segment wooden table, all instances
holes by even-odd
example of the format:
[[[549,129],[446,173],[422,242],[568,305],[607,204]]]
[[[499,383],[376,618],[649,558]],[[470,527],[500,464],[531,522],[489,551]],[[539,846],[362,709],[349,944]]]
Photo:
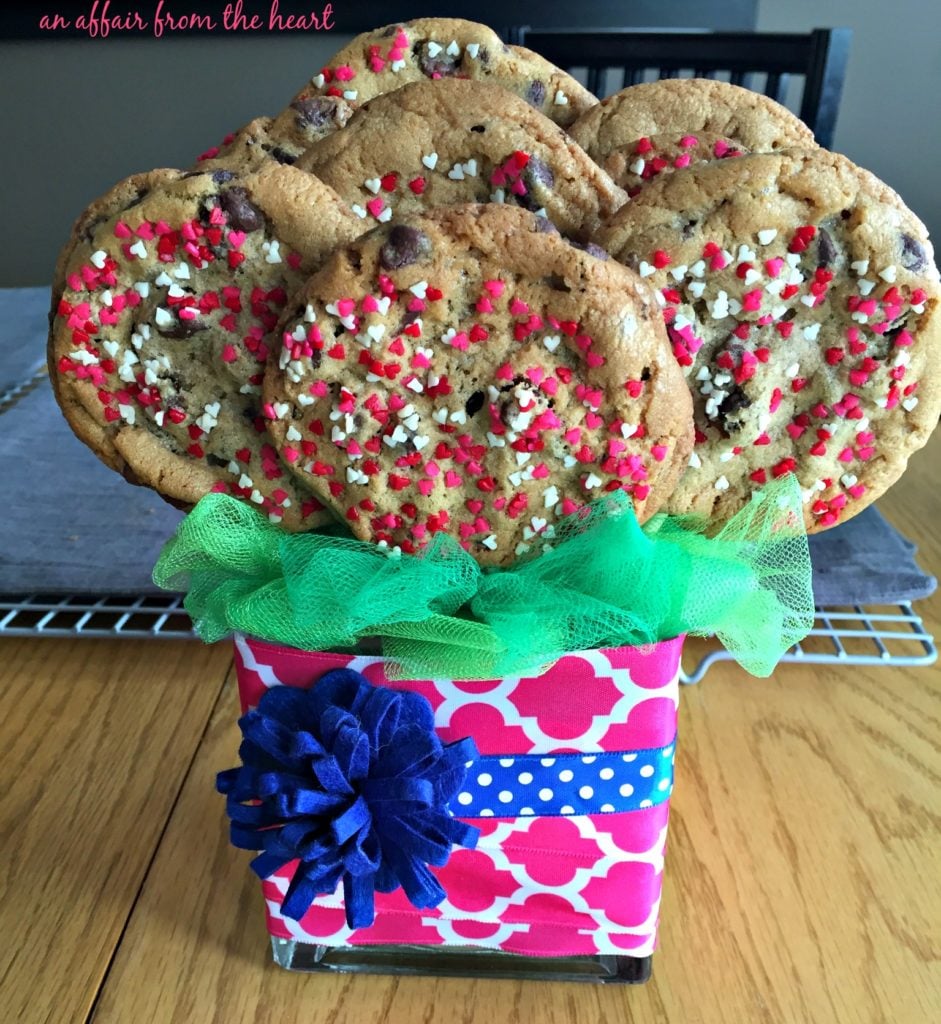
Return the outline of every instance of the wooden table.
[[[27,639],[2,641],[2,839],[0,927],[0,1017],[3,1021],[180,1024],[304,1021],[308,1024],[417,1024],[424,1021],[607,1024],[611,1022],[795,1022],[925,1024],[941,1020],[941,842],[941,704],[941,669],[782,667],[771,680],[757,682],[729,664],[714,667],[700,686],[684,689],[659,950],[651,983],[637,989],[520,982],[293,975],[271,965],[258,886],[247,868],[249,856],[228,846],[222,799],[213,790],[213,773],[234,763],[237,748],[236,697],[228,647],[193,643]],[[941,435],[880,505],[904,532],[920,544],[922,565],[940,573]],[[941,595],[918,605],[930,631],[941,637]]]

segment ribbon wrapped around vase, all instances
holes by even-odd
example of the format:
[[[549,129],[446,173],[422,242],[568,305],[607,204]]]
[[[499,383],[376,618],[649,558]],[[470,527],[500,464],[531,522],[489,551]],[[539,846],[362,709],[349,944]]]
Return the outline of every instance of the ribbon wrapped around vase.
[[[415,868],[428,873],[425,887],[371,875],[372,914],[364,918],[362,886],[344,885],[342,869],[324,873],[297,898],[304,861],[264,832],[277,826],[290,827],[288,812],[301,806],[294,797],[273,796],[252,821],[260,827],[245,845],[261,850],[266,842],[279,855],[258,862],[271,935],[329,947],[381,944],[473,945],[539,956],[594,954],[648,955],[655,946],[676,732],[677,683],[682,637],[641,648],[624,647],[570,653],[545,670],[488,680],[389,678],[398,674],[384,657],[302,651],[237,635],[236,666],[243,709],[267,706],[265,695],[280,687],[325,689],[321,710],[333,724],[344,718],[353,699],[364,721],[370,720],[368,683],[375,688],[421,698],[435,744],[411,751],[393,765],[359,769],[360,778],[435,772],[435,765],[458,767],[436,791],[438,803],[417,801],[407,827],[417,837],[410,848],[426,851],[422,822],[444,810],[455,822],[448,856]],[[304,753],[317,780],[330,778],[322,763],[335,747],[336,729],[309,726],[295,716],[295,729],[314,739],[263,741],[275,755]],[[234,793],[236,774],[224,773],[221,781],[236,819],[268,765],[249,751],[246,761],[261,767],[240,778],[248,787]],[[350,831],[308,822],[294,836],[302,843],[329,834],[346,841]],[[357,697],[334,702],[338,668],[360,680]],[[390,850],[394,844],[382,836],[382,809],[375,809],[379,847]],[[340,757],[347,780],[352,760]],[[442,835],[439,818],[429,834]],[[339,794],[346,781],[331,784]]]

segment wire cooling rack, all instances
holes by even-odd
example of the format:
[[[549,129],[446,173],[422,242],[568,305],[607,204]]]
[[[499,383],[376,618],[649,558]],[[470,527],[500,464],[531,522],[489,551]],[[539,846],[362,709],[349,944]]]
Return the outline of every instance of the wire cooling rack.
[[[187,639],[196,636],[179,595],[117,596],[32,594],[0,598],[0,636],[117,637],[132,639]],[[935,642],[908,601],[896,605],[875,607],[853,606],[817,609],[814,627],[808,636],[784,656],[781,662],[832,665],[882,665],[909,666],[933,664],[937,657]],[[731,660],[730,654],[712,642],[693,640],[688,645],[681,682],[698,683],[714,663]]]

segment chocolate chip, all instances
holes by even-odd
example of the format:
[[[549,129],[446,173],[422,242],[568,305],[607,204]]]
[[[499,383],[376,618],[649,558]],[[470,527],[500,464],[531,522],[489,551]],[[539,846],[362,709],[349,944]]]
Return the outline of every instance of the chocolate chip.
[[[443,48],[434,58],[428,54],[426,41],[419,41],[413,47],[413,51],[422,72],[430,78],[453,77],[458,71],[460,64],[458,57],[449,56]]]
[[[395,333],[400,334],[408,326],[414,322],[419,318],[420,314],[419,309],[413,310],[406,310],[401,319]]]
[[[608,260],[611,256],[607,251],[598,245],[592,242],[582,243],[570,240],[570,244],[574,247],[602,260]]]
[[[396,270],[416,262],[421,257],[427,254],[430,250],[430,240],[425,233],[417,229],[403,225],[396,225],[391,230],[387,240],[380,250],[380,265],[387,270]]]
[[[247,190],[242,187],[234,187],[220,194],[220,204],[228,217],[228,223],[230,227],[246,232],[252,232],[263,227],[265,219],[261,211],[249,201]]]
[[[205,457],[208,464],[218,468],[227,468],[229,460],[224,459],[211,453],[207,453]]]
[[[546,94],[546,89],[545,84],[541,81],[536,79],[531,82],[526,91],[525,99],[536,108],[541,107],[545,100]]]
[[[651,374],[649,367],[644,367],[641,373],[640,378],[643,382],[649,381]]]
[[[904,268],[914,272],[921,272],[927,269],[928,263],[927,253],[921,243],[904,233],[901,237],[901,261]]]
[[[532,184],[540,185],[546,188],[551,188],[554,184],[554,174],[547,164],[537,155],[531,156],[526,168],[526,176]]]
[[[207,329],[208,325],[197,319],[179,320],[174,324],[163,327],[156,327],[157,332],[164,337],[172,339],[183,340],[189,338],[196,333]]]
[[[834,263],[839,255],[838,250],[831,236],[824,228],[820,228],[818,232],[818,267],[827,267]]]
[[[485,126],[481,124],[471,125],[470,131],[476,133],[481,134],[485,132]]]
[[[483,407],[485,399],[485,395],[483,391],[477,390],[467,400],[465,404],[465,411],[468,416],[473,416]]]
[[[212,172],[212,180],[217,184],[223,184],[235,177],[234,172],[228,170],[220,169]]]
[[[489,64],[490,58],[489,50],[485,47],[480,47],[478,54],[478,60],[483,65]],[[505,52],[509,52],[508,48],[504,47]]]
[[[275,147],[270,150],[271,157],[284,165],[293,165],[296,161],[297,157],[291,154],[279,147]]]
[[[729,419],[732,415],[740,410],[747,409],[753,402],[739,386],[735,385],[728,392],[718,407],[718,414],[722,417],[725,429],[728,433],[733,433],[741,429],[742,423],[736,419]]]
[[[122,207],[122,210],[127,210],[132,208],[137,205],[150,193],[150,189],[142,189],[136,192],[132,200]]]
[[[294,101],[291,105],[297,113],[296,122],[298,127],[321,129],[334,117],[336,106],[331,98],[319,97],[311,97]]]

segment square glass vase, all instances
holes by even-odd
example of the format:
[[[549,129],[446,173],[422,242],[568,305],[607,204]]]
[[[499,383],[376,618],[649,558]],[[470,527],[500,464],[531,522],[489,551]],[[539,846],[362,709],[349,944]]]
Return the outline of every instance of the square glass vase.
[[[445,866],[431,868],[446,895],[438,907],[414,908],[401,891],[375,894],[375,922],[368,929],[348,926],[341,890],[317,897],[300,919],[289,918],[281,909],[297,862],[286,865],[261,882],[274,961],[295,971],[538,979],[630,984],[648,980],[656,937],[675,750],[681,636],[643,648],[620,647],[568,654],[542,672],[493,680],[396,679],[385,658],[372,654],[301,651],[238,635],[235,640],[235,660],[242,710],[251,709],[271,686],[312,687],[331,668],[353,669],[372,685],[419,693],[432,705],[435,732],[444,744],[472,737],[481,756],[469,767],[463,789],[447,808],[453,816],[481,830],[475,849],[455,846]]]

